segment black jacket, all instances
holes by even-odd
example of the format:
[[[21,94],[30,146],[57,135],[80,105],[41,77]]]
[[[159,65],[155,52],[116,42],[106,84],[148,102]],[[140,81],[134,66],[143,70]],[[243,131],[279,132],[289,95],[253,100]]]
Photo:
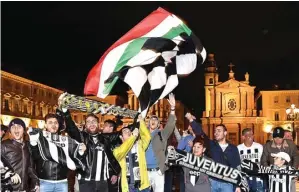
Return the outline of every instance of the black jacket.
[[[57,109],[56,114],[63,117],[65,121],[66,127],[66,131],[70,137],[76,140],[85,144],[87,148],[87,161],[89,165],[90,165],[94,164],[91,162],[93,158],[92,158],[94,154],[94,149],[96,146],[93,141],[93,136],[88,133],[84,131],[81,132],[77,127],[73,121],[71,115],[68,110],[66,113],[64,113]],[[113,133],[107,134],[102,133],[97,135],[99,142],[99,143],[103,144],[104,149],[105,153],[106,154],[111,167],[116,175],[120,174],[121,168],[118,162],[115,158],[113,154],[112,149],[113,148],[118,144],[120,135],[118,131],[117,133]],[[83,179],[85,176],[88,177],[89,173],[85,173],[84,175],[83,173]],[[92,170],[93,167],[89,167],[89,170]]]
[[[1,156],[7,160],[7,161],[10,165],[11,168],[12,166],[13,171],[19,175],[21,179],[21,183],[14,185],[12,185],[14,191],[29,191],[31,187],[32,188],[33,188],[37,185],[39,185],[39,181],[33,168],[32,164],[32,160],[28,144],[28,142],[20,143],[16,141],[8,139],[1,142]]]
[[[35,169],[37,173],[38,178],[46,180],[50,180],[54,181],[67,179],[68,168],[67,167],[57,163],[58,162],[50,161],[46,161],[41,158],[39,150],[37,145],[35,146],[30,145],[32,153],[33,159],[35,165]]]

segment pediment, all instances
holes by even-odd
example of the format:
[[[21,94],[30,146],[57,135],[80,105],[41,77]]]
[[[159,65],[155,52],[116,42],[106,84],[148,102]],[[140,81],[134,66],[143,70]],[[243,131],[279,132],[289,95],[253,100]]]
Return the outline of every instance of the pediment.
[[[233,79],[231,79],[227,81],[220,84],[215,87],[218,88],[234,88],[245,87],[249,87],[247,88],[251,87],[250,85],[243,83]]]

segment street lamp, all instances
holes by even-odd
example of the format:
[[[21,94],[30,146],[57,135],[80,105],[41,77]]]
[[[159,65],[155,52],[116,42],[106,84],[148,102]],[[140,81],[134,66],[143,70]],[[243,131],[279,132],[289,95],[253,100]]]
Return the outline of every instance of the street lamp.
[[[297,132],[295,129],[295,120],[299,120],[299,108],[296,108],[295,104],[292,104],[291,107],[286,109],[287,119],[288,121],[292,121],[293,139],[295,137]]]

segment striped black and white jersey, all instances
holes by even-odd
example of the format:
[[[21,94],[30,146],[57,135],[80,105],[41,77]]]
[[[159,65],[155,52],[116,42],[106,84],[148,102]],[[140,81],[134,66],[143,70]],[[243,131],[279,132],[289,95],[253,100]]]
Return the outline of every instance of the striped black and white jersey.
[[[240,156],[241,161],[243,161],[245,159],[249,160],[255,163],[260,163],[261,158],[263,151],[263,146],[261,144],[254,142],[253,143],[250,147],[245,146],[245,144],[243,143],[237,146]],[[249,177],[249,180],[253,180],[262,182],[262,179],[258,177]]]
[[[278,174],[276,175],[269,175],[269,191],[272,192],[290,192],[294,191],[295,183],[291,180],[297,177],[294,175],[286,175]],[[283,168],[279,168],[279,170],[293,170],[295,169],[290,166],[284,166]],[[270,168],[275,169],[273,165],[270,166],[272,167]]]
[[[88,166],[90,169],[89,175],[84,175],[84,177],[81,176],[83,175],[78,174],[78,180],[83,179],[87,181],[105,181],[109,179],[109,162],[106,153],[105,153],[103,144],[99,143],[97,143],[91,147],[91,150],[93,150],[92,155],[88,155],[86,156],[88,164]]]
[[[255,163],[260,163],[260,161],[263,151],[263,146],[261,144],[254,142],[253,143],[250,147],[246,147],[244,143],[241,144],[237,146],[239,151],[241,161],[244,161],[242,160],[246,159],[250,160]]]

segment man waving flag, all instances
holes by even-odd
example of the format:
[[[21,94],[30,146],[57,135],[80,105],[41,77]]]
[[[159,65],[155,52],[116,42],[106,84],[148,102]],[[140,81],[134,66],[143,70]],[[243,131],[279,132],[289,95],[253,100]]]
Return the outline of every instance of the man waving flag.
[[[179,18],[163,9],[158,8],[133,28],[110,47],[104,54],[98,62],[92,69],[89,74],[85,83],[84,94],[89,95],[89,94],[96,95],[101,98],[105,98],[111,91],[118,79],[121,79],[129,85],[139,100],[140,106],[139,110],[145,118],[148,108],[169,94],[178,84],[178,76],[183,75],[187,75],[194,71],[198,63],[203,63],[206,57],[206,52],[200,41],[184,23]]]

